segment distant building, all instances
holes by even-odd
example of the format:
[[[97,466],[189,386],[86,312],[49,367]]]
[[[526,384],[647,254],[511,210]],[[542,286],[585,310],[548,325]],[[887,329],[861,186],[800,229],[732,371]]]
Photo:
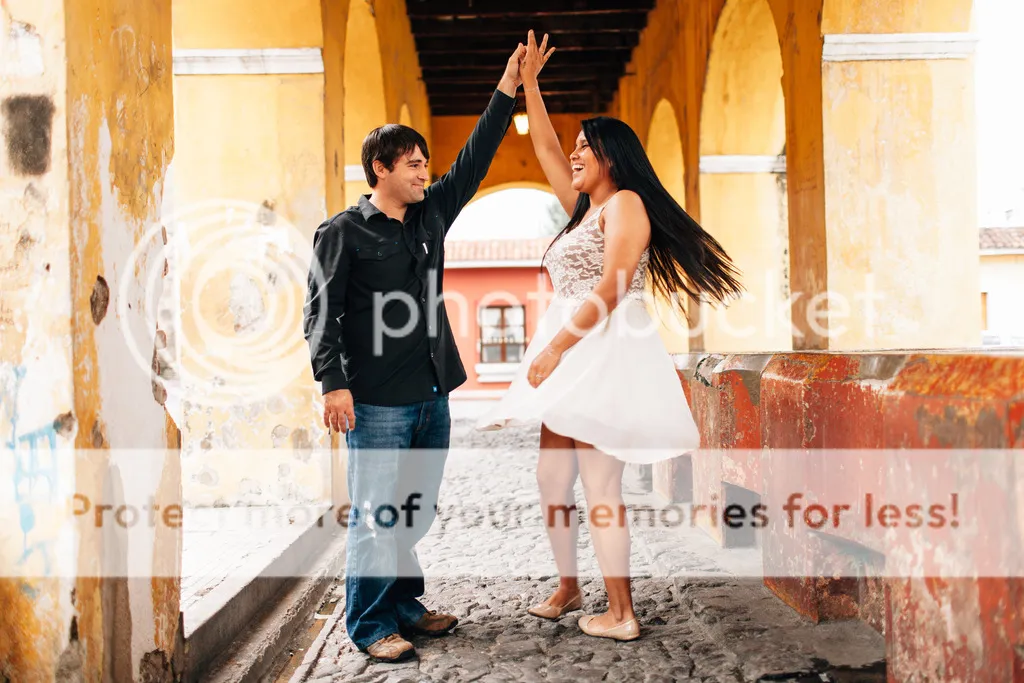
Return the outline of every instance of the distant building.
[[[1024,228],[981,228],[980,233],[980,279],[982,322],[982,344],[988,346],[1024,346]]]
[[[541,268],[542,257],[553,238],[545,237],[522,240],[453,240],[446,242],[444,283],[445,301],[453,331],[468,377],[468,381],[453,394],[453,398],[496,398],[502,395],[514,377],[525,350],[550,299],[552,290],[549,278]]]

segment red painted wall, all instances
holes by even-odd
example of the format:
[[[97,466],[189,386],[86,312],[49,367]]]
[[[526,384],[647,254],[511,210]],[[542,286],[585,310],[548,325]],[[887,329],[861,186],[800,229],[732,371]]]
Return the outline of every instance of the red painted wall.
[[[729,504],[727,484],[748,490],[775,511],[793,490],[819,500],[843,499],[855,504],[866,492],[928,502],[944,500],[955,490],[967,508],[986,512],[981,519],[967,513],[958,527],[922,533],[905,525],[886,535],[872,534],[855,524],[815,534],[786,525],[777,514],[761,536],[764,567],[782,569],[776,577],[766,573],[765,584],[795,610],[816,621],[860,617],[886,636],[889,681],[1024,681],[1024,578],[995,574],[972,579],[951,569],[954,558],[1010,558],[1024,545],[1024,479],[1019,456],[1024,445],[1024,357],[963,353],[791,354],[690,357],[690,366],[680,373],[706,450],[692,457],[692,463],[670,462],[655,469],[656,488],[674,496],[692,494],[693,503]],[[849,572],[853,546],[829,541],[830,536],[875,554],[865,573]],[[810,557],[843,573],[801,576],[800,566]],[[883,576],[879,562],[911,562],[914,573]],[[780,449],[808,449],[805,457],[779,457]],[[751,449],[738,458],[731,454],[738,449]],[[708,529],[722,542],[721,530]]]
[[[547,274],[538,267],[496,268],[455,268],[447,267],[444,276],[445,304],[463,363],[467,369],[468,379],[459,391],[494,391],[507,389],[508,383],[479,383],[474,366],[480,362],[478,312],[480,305],[526,305],[526,341],[530,342],[537,327],[537,323],[551,296],[551,287]]]

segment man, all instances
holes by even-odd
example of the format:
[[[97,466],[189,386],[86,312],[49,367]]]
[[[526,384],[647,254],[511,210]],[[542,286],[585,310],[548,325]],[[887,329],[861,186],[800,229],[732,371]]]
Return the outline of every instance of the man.
[[[450,437],[448,394],[467,379],[442,300],[443,245],[446,233],[480,185],[511,122],[519,80],[519,60],[526,51],[522,43],[511,58],[487,108],[448,173],[426,189],[429,152],[424,138],[412,128],[392,124],[371,131],[362,145],[362,163],[372,194],[320,225],[314,236],[314,262],[310,273],[304,328],[311,350],[314,377],[323,385],[325,426],[344,432],[349,449],[348,484],[351,501],[346,568],[346,628],[355,646],[379,661],[399,661],[414,656],[414,648],[402,634],[445,635],[458,623],[453,615],[429,611],[420,602],[425,582],[413,547],[432,524]]]

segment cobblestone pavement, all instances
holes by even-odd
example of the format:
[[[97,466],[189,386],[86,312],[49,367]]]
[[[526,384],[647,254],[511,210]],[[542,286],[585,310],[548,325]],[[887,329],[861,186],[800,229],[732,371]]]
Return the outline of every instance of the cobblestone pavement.
[[[337,607],[309,656],[310,663],[292,681],[398,683],[492,681],[716,681],[884,681],[884,641],[859,621],[815,626],[799,618],[763,588],[760,580],[747,572],[758,551],[722,551],[700,533],[686,528],[634,529],[632,555],[635,606],[644,635],[637,642],[621,643],[584,636],[575,623],[584,612],[572,613],[553,623],[527,615],[526,607],[548,596],[558,583],[540,517],[534,471],[539,431],[527,429],[482,433],[472,431],[470,420],[454,420],[453,444],[440,497],[441,516],[417,550],[427,573],[426,605],[456,613],[461,625],[448,637],[414,639],[419,658],[402,664],[372,664],[348,642],[343,623],[343,587],[340,581],[333,590]],[[585,524],[578,543],[585,612],[602,613],[607,603]],[[632,475],[626,486],[627,504],[636,508],[655,502]],[[582,490],[576,498],[583,508]]]

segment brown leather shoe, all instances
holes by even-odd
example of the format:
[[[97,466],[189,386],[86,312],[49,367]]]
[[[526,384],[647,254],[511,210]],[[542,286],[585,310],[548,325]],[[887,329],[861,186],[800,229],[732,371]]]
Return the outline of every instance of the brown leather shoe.
[[[366,651],[369,656],[378,661],[387,663],[403,661],[412,657],[415,655],[414,646],[400,635],[396,633],[385,637],[375,642],[368,647]]]
[[[411,628],[416,633],[435,637],[448,634],[458,624],[458,620],[454,615],[438,612],[432,610],[425,613]]]

